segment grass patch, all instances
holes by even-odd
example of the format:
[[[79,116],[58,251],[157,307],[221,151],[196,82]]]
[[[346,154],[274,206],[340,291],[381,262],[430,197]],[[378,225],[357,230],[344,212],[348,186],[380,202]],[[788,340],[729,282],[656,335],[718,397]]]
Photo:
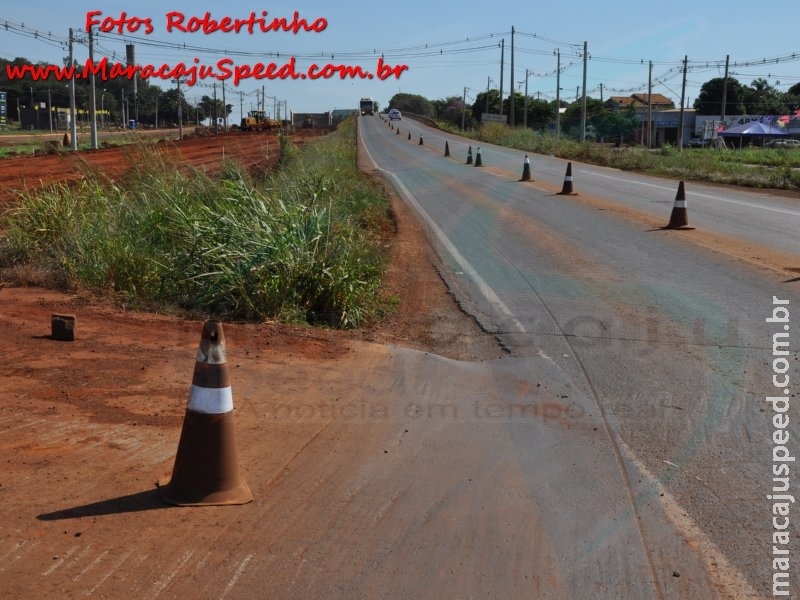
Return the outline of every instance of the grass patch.
[[[649,150],[641,146],[614,148],[590,142],[578,142],[565,137],[558,139],[554,136],[496,123],[487,123],[467,134],[477,140],[525,151],[631,171],[692,181],[702,181],[751,187],[800,191],[800,149],[787,149],[747,148],[739,150],[706,148],[702,149],[684,148],[682,152],[667,144],[656,150]]]
[[[228,319],[265,320],[319,323],[337,327],[356,327],[380,316],[387,304],[380,291],[388,254],[382,236],[390,225],[387,203],[377,187],[356,169],[355,123],[351,119],[333,133],[299,151],[284,139],[281,144],[281,169],[256,182],[239,165],[228,161],[219,177],[178,169],[150,147],[141,150],[149,155],[116,184],[90,173],[79,185],[56,185],[21,195],[16,206],[3,215],[3,235],[0,239],[0,267],[7,273],[34,275],[52,286],[118,295],[128,306],[144,309],[182,309],[193,314]]]

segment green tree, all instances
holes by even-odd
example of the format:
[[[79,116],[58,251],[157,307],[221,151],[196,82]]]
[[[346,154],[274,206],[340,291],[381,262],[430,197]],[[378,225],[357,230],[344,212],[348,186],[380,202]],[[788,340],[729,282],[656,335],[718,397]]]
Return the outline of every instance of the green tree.
[[[528,97],[527,124],[529,128],[540,131],[544,131],[550,125],[555,122],[556,114],[556,109],[555,102],[550,102],[545,100],[535,99]],[[519,106],[522,112],[522,116],[515,118],[518,124],[525,124],[525,116],[524,111],[525,105],[524,98]]]
[[[479,123],[484,112],[492,114],[499,114],[500,110],[499,91],[496,89],[492,89],[487,92],[482,92],[478,94],[475,101],[472,106],[472,111],[473,119]],[[487,95],[488,97],[488,112],[487,109]]]
[[[403,93],[397,93],[390,100],[388,109],[395,108],[401,111],[428,117],[434,117],[434,111],[433,104],[427,99],[419,95]]]
[[[789,110],[786,100],[786,96],[770,85],[768,81],[762,78],[753,81],[750,87],[745,89],[745,101],[748,114],[776,115],[781,114],[786,114]]]
[[[463,116],[466,129],[472,126],[472,111],[470,107],[465,107],[464,102],[462,97],[454,96],[442,99],[432,101],[435,113],[435,117],[441,120],[452,124],[461,128],[463,114]]]
[[[725,83],[724,78],[713,78],[702,85],[698,96],[693,105],[699,115],[722,115],[722,100]],[[746,90],[735,78],[729,77],[727,82],[726,103],[725,115],[745,114],[747,110],[745,103]]]
[[[800,109],[800,83],[797,83],[789,88],[784,95],[784,101],[789,111],[792,112]]]
[[[622,138],[626,135],[633,133],[641,124],[640,120],[637,118],[635,106],[631,105],[622,110],[604,110],[603,112],[592,117],[590,122],[595,129],[600,138],[610,137],[612,138],[617,137]]]
[[[568,105],[561,119],[561,125],[562,131],[573,138],[580,139],[581,135],[582,109],[582,101],[579,100]],[[601,115],[606,110],[603,104],[599,99],[587,98],[586,107],[586,113],[587,128],[593,118]]]

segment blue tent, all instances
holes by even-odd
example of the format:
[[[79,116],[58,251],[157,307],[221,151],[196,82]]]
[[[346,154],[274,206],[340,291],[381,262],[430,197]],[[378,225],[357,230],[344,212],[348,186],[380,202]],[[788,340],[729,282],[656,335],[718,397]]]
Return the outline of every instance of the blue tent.
[[[724,137],[755,136],[785,136],[789,135],[786,129],[778,127],[758,121],[752,121],[747,123],[729,128],[717,134]]]
[[[784,137],[789,135],[788,131],[784,128],[777,127],[770,124],[757,121],[752,121],[747,123],[729,128],[717,134],[724,138],[738,138],[739,142],[738,146],[742,149],[744,137],[750,140],[757,137],[763,140],[767,138]]]

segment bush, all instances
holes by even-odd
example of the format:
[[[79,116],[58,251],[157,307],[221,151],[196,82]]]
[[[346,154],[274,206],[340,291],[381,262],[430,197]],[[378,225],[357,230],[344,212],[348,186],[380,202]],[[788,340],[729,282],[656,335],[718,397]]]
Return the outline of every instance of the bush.
[[[258,185],[238,165],[228,162],[219,178],[212,178],[200,172],[185,173],[162,161],[148,161],[148,172],[134,169],[124,181],[114,185],[91,173],[77,186],[54,185],[38,192],[22,194],[18,206],[4,214],[5,235],[0,240],[0,267],[54,273],[49,279],[66,286],[119,295],[129,305],[145,308],[177,307],[198,315],[251,320],[274,318],[352,328],[377,316],[382,309],[380,286],[386,258],[380,238],[387,216],[386,201],[355,166],[354,127],[343,127],[311,146],[308,154],[293,150],[282,151],[282,168]]]

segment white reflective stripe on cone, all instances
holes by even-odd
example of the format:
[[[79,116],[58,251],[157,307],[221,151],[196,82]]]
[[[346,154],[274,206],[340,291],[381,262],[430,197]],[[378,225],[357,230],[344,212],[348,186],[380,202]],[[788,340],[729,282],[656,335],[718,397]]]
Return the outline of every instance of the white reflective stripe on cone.
[[[222,414],[233,411],[233,403],[232,390],[230,386],[222,388],[208,388],[192,385],[188,405],[188,410],[199,413],[206,414]]]
[[[686,208],[686,201],[684,200],[676,200],[674,204],[674,208]]]

